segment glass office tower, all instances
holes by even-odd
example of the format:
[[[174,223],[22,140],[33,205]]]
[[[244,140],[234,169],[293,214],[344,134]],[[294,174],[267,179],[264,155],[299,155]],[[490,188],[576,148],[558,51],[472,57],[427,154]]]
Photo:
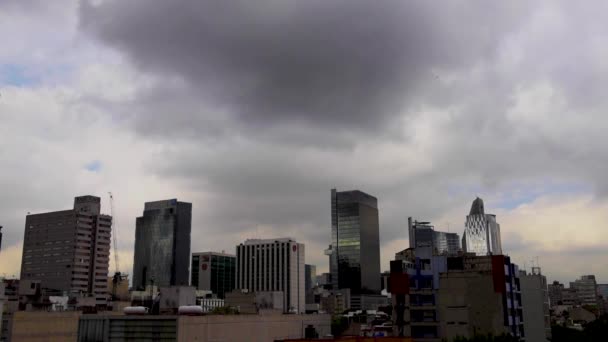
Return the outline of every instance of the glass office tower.
[[[334,289],[349,288],[352,295],[380,293],[380,278],[379,225],[377,199],[359,190],[339,192],[332,188],[331,193],[332,235],[332,244],[329,249],[331,282]]]
[[[145,203],[143,216],[136,219],[136,230],[133,275],[133,285],[135,289],[142,289],[149,285],[156,285],[160,287],[166,287],[175,285],[188,286],[189,280],[191,221],[192,204],[171,199],[162,201],[150,202]]]
[[[225,299],[225,293],[230,292],[235,288],[236,274],[236,256],[222,253],[210,252],[204,252],[202,253],[193,253],[192,258],[191,285],[195,287],[199,290],[205,290],[210,291],[221,299]]]
[[[485,214],[484,204],[482,198],[476,198],[473,202],[471,207],[470,214],[466,217],[465,228],[462,240],[462,247],[465,252],[470,252],[480,256],[487,255],[501,255],[502,253],[500,230],[500,226],[496,220],[496,216],[491,214]]]

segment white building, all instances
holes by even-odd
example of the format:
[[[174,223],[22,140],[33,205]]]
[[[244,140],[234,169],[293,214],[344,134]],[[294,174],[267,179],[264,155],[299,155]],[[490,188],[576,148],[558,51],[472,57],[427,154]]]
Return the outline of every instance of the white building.
[[[469,214],[466,218],[465,229],[462,239],[462,247],[465,252],[474,253],[479,256],[490,255],[502,255],[500,225],[497,223],[495,214],[485,214],[484,204],[482,199],[478,197],[474,200]]]
[[[305,313],[305,246],[290,238],[283,238],[279,239],[250,239],[236,247],[237,258],[236,263],[236,289],[247,290],[251,292],[283,291],[284,312]]]

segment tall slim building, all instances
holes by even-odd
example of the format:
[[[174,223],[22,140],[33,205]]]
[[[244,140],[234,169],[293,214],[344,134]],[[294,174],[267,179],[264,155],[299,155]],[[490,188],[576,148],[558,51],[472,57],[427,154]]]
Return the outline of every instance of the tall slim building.
[[[199,290],[205,290],[210,291],[221,299],[225,299],[225,293],[231,292],[235,288],[236,274],[236,256],[222,253],[210,252],[205,252],[201,253],[192,253],[191,278],[191,285],[195,287]]]
[[[95,296],[97,304],[102,305],[106,303],[108,293],[106,284],[108,275],[111,229],[112,220],[111,216],[100,214],[100,198],[93,196],[81,196],[75,198],[73,209],[37,214],[26,215],[21,274],[21,279],[39,281],[41,287],[57,293],[67,292],[72,295],[80,295]]]
[[[379,224],[377,198],[358,190],[339,192],[332,188],[331,193],[332,237],[332,244],[327,252],[330,256],[330,266],[331,282],[334,289],[349,288],[352,295],[380,293],[380,280],[378,276],[380,271]]]
[[[2,230],[3,226],[0,226],[0,249],[1,251],[2,243]]]
[[[152,284],[161,287],[165,287],[177,285],[186,287],[189,283],[189,274],[191,231],[191,225],[192,203],[180,202],[174,199],[160,201],[145,203],[143,216],[136,219],[135,247],[133,273],[133,286],[140,289]]]
[[[488,255],[501,255],[502,253],[500,230],[500,226],[496,220],[496,216],[492,214],[485,214],[484,204],[482,199],[478,197],[473,202],[471,207],[470,214],[466,217],[465,230],[462,239],[462,247],[465,252],[474,253],[481,256]]]
[[[305,245],[288,238],[280,239],[250,239],[236,247],[237,255],[237,271],[236,288],[253,292],[282,291],[283,295],[284,312],[305,313]]]
[[[310,304],[314,303],[314,299],[313,288],[315,288],[317,275],[316,274],[316,266],[307,264],[305,266],[305,291],[306,303],[310,303]]]

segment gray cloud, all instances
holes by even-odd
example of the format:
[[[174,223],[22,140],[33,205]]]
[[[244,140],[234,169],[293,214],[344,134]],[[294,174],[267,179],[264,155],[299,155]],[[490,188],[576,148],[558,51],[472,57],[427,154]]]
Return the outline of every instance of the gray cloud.
[[[411,105],[421,86],[438,81],[433,69],[466,68],[493,56],[496,51],[496,37],[515,27],[528,11],[509,4],[481,6],[477,2],[434,4],[424,1],[387,1],[380,4],[367,1],[203,1],[181,1],[159,2],[153,6],[141,1],[105,1],[97,7],[83,1],[80,13],[80,24],[84,31],[125,53],[135,65],[145,71],[182,79],[199,102],[203,101],[206,110],[226,112],[238,121],[256,130],[288,121],[304,126],[337,128],[360,131],[385,129]],[[173,120],[153,126],[161,114],[149,112],[139,118],[138,123],[145,122],[142,133],[165,133],[167,125],[188,131],[192,116],[206,115],[193,108],[194,112],[171,111]]]
[[[0,182],[15,199],[0,212],[19,228],[26,210],[58,209],[69,205],[69,199],[82,192],[126,189],[118,196],[128,209],[121,211],[121,239],[132,243],[133,218],[140,214],[144,201],[173,197],[194,202],[193,249],[232,249],[242,238],[263,235],[291,235],[307,243],[307,260],[324,268],[328,264],[321,250],[329,241],[329,188],[360,189],[379,197],[382,244],[393,248],[406,237],[405,226],[407,215],[432,221],[440,228],[460,233],[473,196],[483,196],[489,209],[499,213],[506,250],[523,261],[536,254],[553,256],[538,239],[521,239],[537,223],[506,219],[512,213],[493,205],[515,193],[529,202],[546,192],[554,198],[576,196],[544,188],[577,186],[582,193],[608,194],[605,132],[608,128],[605,62],[608,35],[604,23],[605,4],[544,1],[519,5],[505,2],[358,1],[160,1],[156,2],[105,0],[96,6],[87,1],[80,2],[78,39],[90,42],[100,51],[125,57],[126,65],[119,63],[130,76],[113,81],[103,66],[91,77],[104,79],[69,101],[74,126],[57,119],[35,127],[41,142],[24,153],[21,146],[3,160],[23,160],[17,167],[4,167]],[[70,183],[66,165],[53,165],[58,171],[39,185],[26,181],[41,178],[37,157],[22,158],[18,155],[50,155],[51,160],[74,148],[76,144],[83,152],[75,168],[97,157],[105,165],[95,181],[86,173],[77,184]],[[92,136],[103,142],[121,136],[104,157],[98,157],[98,147],[83,148],[79,142]],[[575,259],[570,265],[583,265],[588,255],[579,250],[595,242],[582,240],[570,252]],[[61,138],[94,123],[98,129],[70,141]],[[555,261],[548,270],[562,277],[576,275],[580,267],[562,271]],[[102,96],[124,82],[132,89],[125,94]],[[7,244],[20,240],[21,230],[8,232]],[[48,141],[64,149],[48,154]],[[383,251],[383,265],[387,260],[394,251]],[[86,119],[106,115],[109,120]]]

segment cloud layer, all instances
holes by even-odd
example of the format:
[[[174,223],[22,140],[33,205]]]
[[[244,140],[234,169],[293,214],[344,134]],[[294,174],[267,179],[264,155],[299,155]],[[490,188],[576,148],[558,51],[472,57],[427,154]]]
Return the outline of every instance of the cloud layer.
[[[156,1],[64,1],[51,5],[33,0],[28,7],[11,1],[0,5],[0,24],[20,28],[0,54],[0,152],[1,216],[5,230],[4,246],[13,252],[0,255],[0,272],[15,272],[3,258],[18,255],[25,213],[68,208],[75,195],[90,193],[104,197],[107,190],[115,193],[121,255],[128,259],[132,248],[135,217],[141,214],[144,201],[175,197],[193,203],[193,250],[230,250],[247,237],[293,236],[307,244],[307,259],[321,270],[328,268],[322,250],[329,242],[329,189],[358,189],[379,197],[383,269],[398,249],[405,248],[407,216],[431,220],[440,228],[461,233],[470,202],[479,194],[500,221],[506,248],[521,265],[538,256],[550,279],[567,280],[588,272],[608,283],[607,270],[588,261],[602,258],[605,237],[608,151],[603,134],[608,129],[607,102],[601,91],[608,86],[608,32],[604,24],[605,3],[579,4],[563,1],[542,1],[524,5],[478,1],[467,2],[387,1],[381,5],[367,1]],[[9,81],[6,65],[32,78]],[[59,28],[50,41],[45,27]]]

